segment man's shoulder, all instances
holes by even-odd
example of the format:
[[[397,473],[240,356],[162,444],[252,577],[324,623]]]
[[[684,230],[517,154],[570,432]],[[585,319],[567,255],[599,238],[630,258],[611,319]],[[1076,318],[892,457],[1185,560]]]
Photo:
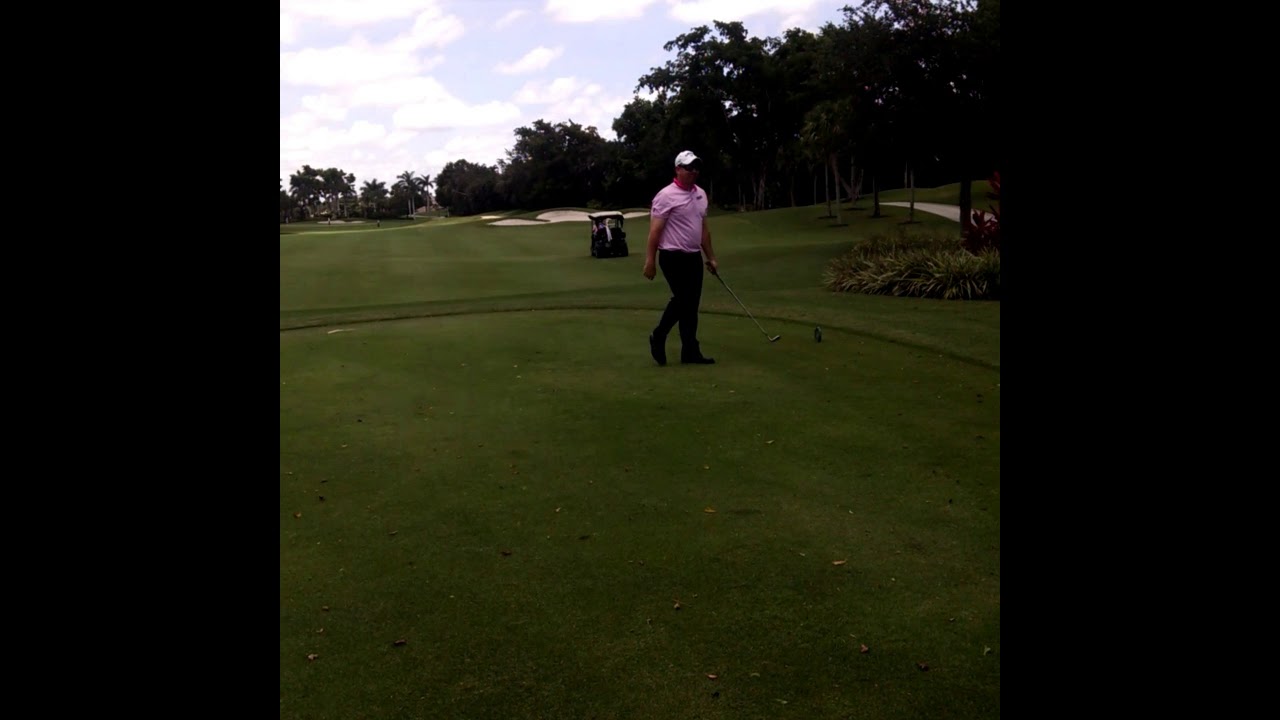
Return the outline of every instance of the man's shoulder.
[[[669,202],[672,195],[672,190],[675,186],[673,182],[659,190],[654,196],[653,203]]]

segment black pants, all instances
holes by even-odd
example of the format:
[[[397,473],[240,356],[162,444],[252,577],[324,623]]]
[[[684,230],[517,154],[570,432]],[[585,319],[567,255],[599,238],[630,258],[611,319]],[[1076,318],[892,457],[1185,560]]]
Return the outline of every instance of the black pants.
[[[678,324],[682,348],[681,357],[686,358],[701,356],[697,338],[698,316],[703,280],[703,262],[701,252],[683,252],[667,250],[658,250],[659,265],[671,290],[672,295],[654,332],[655,339],[664,340],[672,328]]]

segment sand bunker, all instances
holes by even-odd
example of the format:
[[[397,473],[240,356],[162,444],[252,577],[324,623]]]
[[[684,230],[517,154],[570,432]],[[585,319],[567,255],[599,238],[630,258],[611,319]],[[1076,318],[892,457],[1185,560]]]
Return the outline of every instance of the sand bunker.
[[[495,226],[517,226],[540,225],[561,222],[573,222],[578,221],[585,222],[589,221],[589,213],[581,211],[550,211],[538,215],[536,220],[514,219],[500,220],[489,224]],[[648,211],[636,211],[624,214],[624,218],[644,217],[648,215]],[[483,220],[491,216],[482,216]]]

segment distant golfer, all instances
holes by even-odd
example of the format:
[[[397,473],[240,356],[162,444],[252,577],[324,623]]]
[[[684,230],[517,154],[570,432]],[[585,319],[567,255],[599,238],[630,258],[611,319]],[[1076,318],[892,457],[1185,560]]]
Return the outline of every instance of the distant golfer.
[[[708,201],[705,191],[695,184],[702,162],[692,151],[683,151],[675,157],[675,179],[655,195],[651,207],[651,225],[643,274],[650,281],[656,276],[656,265],[660,265],[673,295],[649,338],[651,354],[659,365],[666,365],[665,341],[670,330],[678,324],[681,343],[681,362],[689,364],[714,364],[714,359],[702,355],[697,337],[698,316],[704,269],[703,253],[706,257],[705,265],[711,272],[718,268],[707,220]]]

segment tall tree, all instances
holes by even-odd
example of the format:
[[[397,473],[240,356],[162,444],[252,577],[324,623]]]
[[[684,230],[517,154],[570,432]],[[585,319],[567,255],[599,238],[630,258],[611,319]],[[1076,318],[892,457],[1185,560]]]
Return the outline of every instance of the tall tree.
[[[637,97],[626,105],[612,126],[617,139],[615,143],[614,200],[618,206],[648,206],[655,194],[662,186],[671,182],[673,175],[672,161],[677,153],[685,148],[672,134],[673,117],[669,102],[660,97],[653,100]],[[708,177],[699,177],[699,183],[705,186],[713,180],[713,172],[707,172]],[[700,154],[707,151],[700,148]]]
[[[601,205],[606,196],[604,164],[607,156],[606,145],[595,127],[584,127],[572,121],[552,124],[540,119],[531,125],[514,130],[516,141],[501,166],[505,191],[510,204],[522,207],[552,207]]]
[[[347,174],[339,168],[330,167],[319,172],[321,189],[326,201],[330,218],[339,215],[338,201],[348,189]]]
[[[796,131],[781,126],[775,109],[784,105],[778,78],[782,75],[771,54],[777,44],[749,36],[742,22],[715,22],[714,29],[702,25],[664,45],[666,51],[676,50],[676,58],[641,78],[639,87],[648,87],[673,104],[674,138],[684,147],[700,148],[698,155],[714,159],[711,165],[740,189],[746,186],[752,206],[766,207],[769,174],[782,140]]]
[[[798,177],[807,179],[815,165],[822,166],[826,159],[812,157],[803,145],[801,131],[807,111],[826,97],[817,71],[820,55],[820,37],[808,31],[794,28],[786,31],[782,40],[769,40],[776,69],[776,80],[783,102],[774,104],[772,112],[776,125],[776,153],[774,162],[779,172],[786,181],[786,190],[792,206],[796,205],[795,182]],[[810,203],[817,204],[815,177],[814,190],[810,197]]]
[[[385,183],[374,179],[365,182],[361,188],[359,197],[361,202],[364,217],[368,218],[368,211],[371,207],[375,210],[375,215],[380,215],[383,203],[390,196]]]
[[[500,176],[496,168],[470,162],[464,159],[447,163],[437,175],[435,183],[435,198],[438,204],[449,208],[450,215],[471,215],[509,207],[500,188]]]
[[[391,188],[408,203],[408,210],[410,218],[415,217],[415,200],[419,190],[419,181],[415,173],[408,170],[397,176],[398,182]]]
[[[322,192],[322,183],[319,172],[309,165],[304,165],[301,169],[290,176],[290,194],[296,206],[302,210],[304,218],[314,217],[315,205],[320,199]]]
[[[849,120],[851,113],[848,98],[835,101],[828,100],[820,103],[805,115],[805,123],[801,131],[801,137],[808,145],[811,154],[823,159],[836,183],[836,215],[837,223],[841,223],[839,195],[840,187],[844,184],[839,167],[839,152],[849,144]],[[852,184],[848,184],[850,199],[854,198]]]

